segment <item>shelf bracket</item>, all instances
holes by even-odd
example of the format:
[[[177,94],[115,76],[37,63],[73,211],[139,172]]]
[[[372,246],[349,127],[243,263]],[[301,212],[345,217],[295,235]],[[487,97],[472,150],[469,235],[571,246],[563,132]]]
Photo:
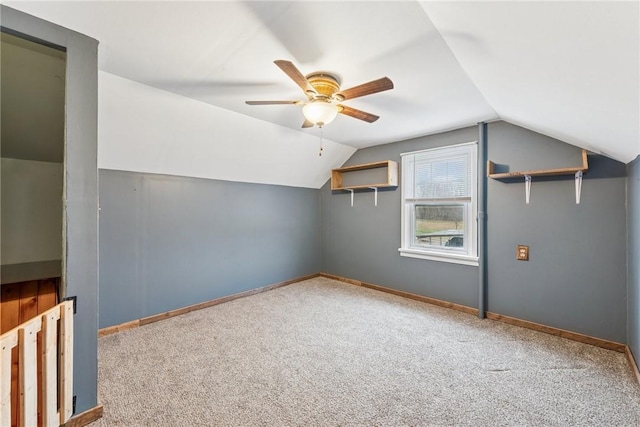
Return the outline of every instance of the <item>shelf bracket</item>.
[[[530,200],[531,184],[532,177],[529,175],[524,175],[525,183],[525,198],[526,204],[529,204]]]
[[[351,195],[351,207],[353,207],[354,203],[354,190],[352,189],[347,189],[347,191],[350,191]]]
[[[374,190],[374,204],[377,208],[378,198],[378,188],[376,187],[369,187],[369,188]]]
[[[577,171],[575,174],[575,184],[576,200],[576,204],[580,204],[581,192],[583,175],[583,171]]]

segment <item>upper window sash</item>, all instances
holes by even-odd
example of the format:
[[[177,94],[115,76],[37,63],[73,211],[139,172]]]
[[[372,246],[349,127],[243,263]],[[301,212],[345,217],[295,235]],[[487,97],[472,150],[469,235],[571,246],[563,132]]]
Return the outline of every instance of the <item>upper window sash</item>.
[[[403,198],[413,200],[445,199],[450,200],[465,198],[470,198],[475,191],[473,187],[473,174],[475,169],[474,160],[475,143],[466,143],[453,146],[402,154],[403,172],[404,183],[403,188]]]

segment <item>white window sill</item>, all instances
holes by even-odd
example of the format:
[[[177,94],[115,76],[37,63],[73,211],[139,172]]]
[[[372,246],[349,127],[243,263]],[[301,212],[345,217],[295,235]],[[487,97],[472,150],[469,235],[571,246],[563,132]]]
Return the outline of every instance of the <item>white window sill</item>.
[[[479,258],[477,257],[459,254],[438,252],[404,248],[399,248],[398,250],[401,256],[437,261],[446,262],[464,265],[475,266],[479,266]]]

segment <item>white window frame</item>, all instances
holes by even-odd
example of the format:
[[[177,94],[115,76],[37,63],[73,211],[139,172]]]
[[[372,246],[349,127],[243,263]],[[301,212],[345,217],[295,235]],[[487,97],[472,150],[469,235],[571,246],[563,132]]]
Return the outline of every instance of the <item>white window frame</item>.
[[[477,245],[477,141],[411,152],[401,154],[402,164],[401,201],[401,245],[399,252],[401,256],[475,266],[478,266]],[[463,248],[438,248],[434,247],[428,248],[413,245],[414,227],[415,223],[414,218],[415,206],[423,204],[446,205],[448,201],[406,199],[406,194],[412,194],[413,189],[409,190],[408,186],[413,186],[414,162],[415,155],[426,155],[434,158],[451,156],[461,152],[466,152],[470,154],[471,181],[471,201],[465,209],[464,219],[465,223],[463,239],[464,244]]]

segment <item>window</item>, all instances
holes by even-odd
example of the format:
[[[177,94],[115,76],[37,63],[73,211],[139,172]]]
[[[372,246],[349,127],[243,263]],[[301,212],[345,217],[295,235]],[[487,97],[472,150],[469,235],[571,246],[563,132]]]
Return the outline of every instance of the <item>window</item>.
[[[477,180],[477,143],[468,143],[402,154],[402,232],[400,254],[405,256],[471,265],[478,265],[476,227],[477,210],[476,206]]]

